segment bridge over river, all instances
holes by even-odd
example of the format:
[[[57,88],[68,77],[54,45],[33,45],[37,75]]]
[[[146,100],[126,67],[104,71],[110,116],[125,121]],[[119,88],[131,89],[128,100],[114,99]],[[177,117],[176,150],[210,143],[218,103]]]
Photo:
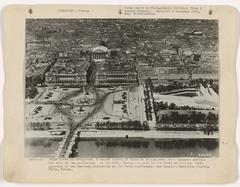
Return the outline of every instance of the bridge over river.
[[[60,157],[68,157],[69,155],[68,149],[69,150],[71,150],[71,142],[74,142],[75,140],[74,134],[75,134],[78,132],[79,128],[83,126],[85,122],[101,109],[105,101],[108,96],[109,95],[113,93],[122,91],[128,89],[126,88],[124,89],[111,91],[102,95],[99,94],[98,91],[95,90],[96,94],[96,100],[95,104],[90,105],[94,107],[92,111],[89,113],[82,119],[78,123],[74,124],[72,119],[68,122],[70,122],[69,126],[70,126],[69,132],[66,136],[63,142],[63,145],[61,146],[57,156]]]

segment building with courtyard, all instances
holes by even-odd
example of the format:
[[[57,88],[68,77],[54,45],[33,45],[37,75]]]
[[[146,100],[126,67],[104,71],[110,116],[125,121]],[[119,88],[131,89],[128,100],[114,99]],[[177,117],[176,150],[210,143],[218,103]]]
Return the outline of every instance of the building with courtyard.
[[[83,59],[67,59],[61,60],[63,59],[58,59],[54,66],[51,68],[49,72],[45,74],[45,83],[49,85],[62,85],[69,86],[74,85],[72,86],[81,85],[85,85],[86,83],[86,79],[87,71],[89,64],[90,63]]]

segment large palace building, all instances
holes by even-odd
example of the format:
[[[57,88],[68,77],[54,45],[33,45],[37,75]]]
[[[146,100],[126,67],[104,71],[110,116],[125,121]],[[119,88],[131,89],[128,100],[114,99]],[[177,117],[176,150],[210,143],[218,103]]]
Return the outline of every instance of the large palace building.
[[[86,71],[89,65],[89,63],[83,59],[58,59],[54,66],[51,69],[45,76],[45,80],[46,84],[61,85],[85,85],[86,83],[86,77],[87,71]]]
[[[51,85],[64,85],[68,86],[75,85],[83,85],[87,84],[87,77],[91,76],[95,78],[94,84],[99,85],[118,85],[133,84],[137,84],[138,80],[137,72],[131,63],[125,62],[123,56],[116,55],[116,49],[115,52],[115,57],[111,56],[111,50],[104,46],[99,46],[92,49],[90,55],[90,61],[85,58],[71,58],[67,56],[60,56],[57,61],[47,74],[45,74],[45,80],[46,84]],[[91,63],[95,65],[91,67]]]
[[[110,70],[112,71],[107,70],[109,71],[98,71],[96,74],[96,85],[105,85],[109,84],[110,85],[135,84],[137,83],[137,73],[132,71],[128,72],[123,70],[124,71]]]

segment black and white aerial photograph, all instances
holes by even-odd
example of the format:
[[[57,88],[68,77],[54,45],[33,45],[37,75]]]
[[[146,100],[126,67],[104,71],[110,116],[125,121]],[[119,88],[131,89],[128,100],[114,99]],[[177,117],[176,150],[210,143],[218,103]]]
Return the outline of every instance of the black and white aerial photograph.
[[[25,85],[24,134],[25,158],[138,158],[199,157],[207,158],[219,157],[219,52],[218,20],[197,19],[25,19]]]

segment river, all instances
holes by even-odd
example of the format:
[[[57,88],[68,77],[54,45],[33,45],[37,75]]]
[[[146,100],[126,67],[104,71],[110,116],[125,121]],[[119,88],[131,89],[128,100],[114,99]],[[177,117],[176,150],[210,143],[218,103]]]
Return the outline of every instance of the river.
[[[80,138],[80,141],[78,142],[77,155],[76,157],[86,158],[101,157],[111,158],[132,157],[144,158],[171,157],[190,157],[188,156],[197,157],[218,157],[219,147],[218,139],[160,139],[128,138],[129,139],[121,138]],[[29,138],[25,140],[25,157],[54,157],[57,150],[62,139],[60,138]]]
[[[47,157],[45,158],[53,157],[55,156],[55,152],[56,152],[59,146],[62,139],[63,138],[26,138],[25,141],[25,156],[28,157]]]
[[[155,157],[190,157],[188,156],[197,157],[218,157],[219,148],[219,144],[217,139],[153,139],[131,138],[128,139],[122,138],[115,139],[111,138],[100,138],[96,139],[92,138],[81,138],[79,142],[78,141],[77,156],[75,157],[87,157],[85,158],[94,157],[110,157],[114,158],[121,157],[137,157],[141,158],[148,157],[152,158]]]

